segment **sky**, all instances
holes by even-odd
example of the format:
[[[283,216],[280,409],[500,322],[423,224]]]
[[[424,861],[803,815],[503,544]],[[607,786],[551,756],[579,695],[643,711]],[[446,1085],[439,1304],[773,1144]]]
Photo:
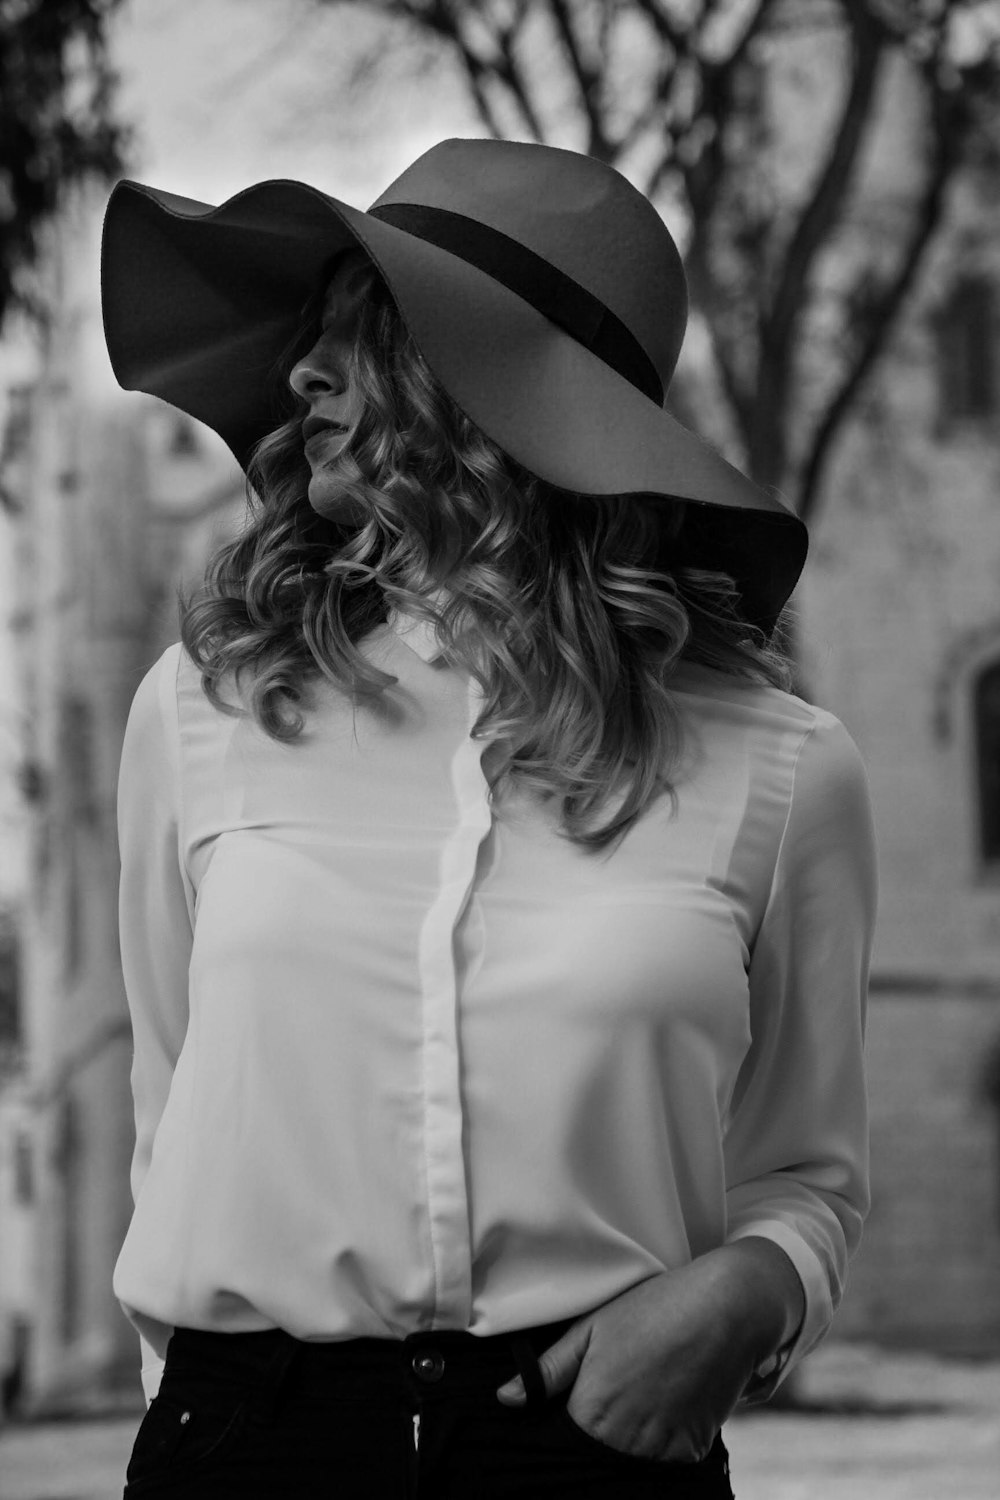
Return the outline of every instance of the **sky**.
[[[357,4],[317,4],[315,0],[126,0],[111,29],[111,57],[120,77],[117,112],[134,127],[134,150],[127,176],[202,202],[217,204],[255,182],[284,176],[303,180],[355,206],[366,209],[401,171],[434,143],[449,137],[485,134],[456,70],[431,58],[421,75],[414,77],[415,51],[404,30],[369,16]],[[18,757],[19,700],[5,609],[0,609],[0,904],[18,891],[24,879],[24,845],[11,773]],[[94,379],[115,387],[100,331],[98,252],[100,224],[95,222],[92,240],[83,253],[83,283],[93,288],[89,341]],[[32,352],[8,333],[0,347],[0,391],[31,368]],[[0,509],[0,601],[13,595],[11,521]],[[380,62],[374,70],[364,65],[376,51]]]
[[[139,151],[134,176],[206,202],[219,202],[253,182],[272,177],[298,177],[364,208],[415,156],[449,134],[482,134],[460,81],[448,66],[436,66],[422,85],[412,85],[413,50],[404,28],[387,27],[356,4],[318,4],[311,0],[133,0],[124,7],[116,29],[115,56],[122,75],[121,112],[137,122]],[[350,89],[351,77],[359,62],[377,46],[383,57],[376,76]]]

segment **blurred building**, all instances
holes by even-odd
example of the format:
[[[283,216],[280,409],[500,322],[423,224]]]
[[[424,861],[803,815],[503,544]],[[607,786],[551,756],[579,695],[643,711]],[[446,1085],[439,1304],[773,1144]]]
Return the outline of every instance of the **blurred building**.
[[[1000,663],[1000,170],[985,161],[953,182],[940,232],[879,368],[867,384],[827,476],[826,501],[811,528],[810,560],[796,597],[806,626],[805,670],[813,696],[847,724],[869,763],[880,851],[880,917],[870,994],[868,1049],[871,1082],[873,1206],[837,1327],[840,1334],[966,1353],[1000,1346]],[[864,153],[850,223],[821,275],[833,286],[853,257],[889,261],[889,235],[898,223],[910,223],[922,181],[912,146],[926,126],[910,71],[893,64],[886,111]],[[772,89],[771,109],[821,110],[832,93],[822,55],[800,44],[793,64]]]
[[[881,910],[868,1011],[874,1205],[835,1330],[839,1336],[976,1354],[1000,1351],[1000,522],[997,411],[1000,400],[1000,181],[986,168],[956,183],[948,227],[939,237],[879,371],[868,382],[830,473],[805,576],[796,594],[810,695],[844,720],[869,765],[880,848]],[[33,1411],[126,1397],[140,1404],[137,1340],[111,1293],[111,1271],[131,1214],[128,1170],[133,1141],[130,1034],[118,958],[115,787],[124,718],[141,675],[178,633],[174,586],[194,579],[215,541],[238,530],[245,516],[242,478],[220,440],[156,400],[120,392],[103,372],[96,252],[104,194],[75,206],[53,234],[47,265],[54,319],[29,375],[8,383],[2,484],[17,517],[16,597],[7,613],[18,647],[27,733],[18,781],[28,829],[21,896],[18,1037],[7,1036],[0,1097],[0,1410],[18,1395]],[[899,71],[869,147],[850,223],[824,273],[834,282],[851,256],[880,243],[917,192],[910,143],[920,126],[905,73]],[[772,56],[761,100],[762,151],[770,119],[798,110],[804,139],[836,93],[833,55]],[[791,185],[803,168],[793,152],[774,165]]]

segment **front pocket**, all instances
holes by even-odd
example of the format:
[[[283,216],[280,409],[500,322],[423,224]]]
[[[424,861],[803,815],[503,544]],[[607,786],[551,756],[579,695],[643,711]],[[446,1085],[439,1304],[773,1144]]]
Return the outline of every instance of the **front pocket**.
[[[661,1471],[679,1469],[685,1471],[691,1471],[698,1468],[698,1464],[664,1460],[632,1453],[615,1448],[581,1427],[568,1411],[568,1404],[558,1404],[556,1411],[563,1424],[578,1439],[599,1455],[631,1465],[638,1465]]]
[[[127,1496],[138,1496],[147,1483],[176,1476],[181,1477],[196,1468],[229,1452],[236,1443],[245,1423],[246,1401],[237,1395],[212,1396],[195,1390],[189,1397],[181,1393],[158,1393],[153,1399],[140,1424],[126,1471]]]
[[[693,1461],[657,1459],[616,1449],[580,1426],[568,1411],[569,1390],[550,1399],[562,1429],[570,1433],[578,1446],[582,1446],[593,1458],[630,1468],[635,1472],[656,1473],[662,1478],[669,1475],[669,1493],[672,1500],[734,1500],[729,1474],[729,1455],[720,1431],[716,1436],[711,1449],[701,1460]]]

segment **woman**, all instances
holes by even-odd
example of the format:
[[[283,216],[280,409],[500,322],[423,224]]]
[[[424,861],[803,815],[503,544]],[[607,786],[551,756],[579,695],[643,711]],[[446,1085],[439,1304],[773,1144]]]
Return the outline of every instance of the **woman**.
[[[739,1402],[765,1401],[829,1328],[869,1206],[863,1036],[876,897],[875,848],[866,775],[856,745],[836,717],[794,696],[776,625],[805,560],[805,527],[664,411],[686,318],[684,274],[673,240],[649,203],[615,170],[571,151],[489,140],[449,140],[417,159],[366,214],[296,182],[260,183],[216,209],[133,183],[118,184],[106,215],[102,275],[108,348],[120,383],[162,397],[220,432],[247,472],[251,513],[244,534],[219,548],[194,599],[181,599],[181,634],[139,682],[126,728],[119,783],[121,957],[134,1033],[134,1215],[114,1271],[114,1291],[141,1338],[147,1409],[128,1465],[126,1496],[732,1496],[722,1426]]]

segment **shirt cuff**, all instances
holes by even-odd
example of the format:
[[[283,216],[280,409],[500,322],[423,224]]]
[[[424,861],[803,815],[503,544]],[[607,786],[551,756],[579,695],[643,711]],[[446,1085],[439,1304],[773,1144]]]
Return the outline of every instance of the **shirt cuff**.
[[[146,1402],[147,1409],[158,1392],[166,1360],[157,1358],[141,1365],[141,1381]]]
[[[819,1259],[804,1239],[783,1220],[770,1219],[744,1223],[727,1235],[726,1244],[745,1237],[758,1236],[770,1239],[788,1255],[803,1285],[806,1306],[797,1333],[757,1367],[740,1398],[740,1405],[758,1405],[767,1401],[801,1360],[826,1334],[832,1321],[834,1310],[828,1278]]]

